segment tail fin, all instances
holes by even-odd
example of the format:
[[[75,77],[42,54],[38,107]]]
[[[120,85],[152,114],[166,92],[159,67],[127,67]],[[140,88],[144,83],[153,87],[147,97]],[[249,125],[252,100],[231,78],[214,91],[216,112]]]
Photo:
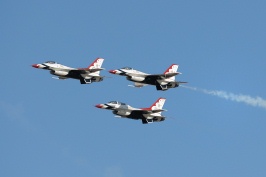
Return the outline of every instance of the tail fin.
[[[100,67],[102,66],[104,59],[102,58],[97,58],[97,60],[96,58],[92,64],[88,66],[88,69],[92,71],[94,70],[96,74],[99,74],[100,72],[100,70],[104,69]]]
[[[162,110],[163,107],[166,100],[165,98],[160,98],[155,101],[157,102],[155,102],[151,105],[149,109],[154,110],[158,110],[156,109]]]
[[[180,66],[176,64],[172,64],[164,73],[164,74],[171,73],[176,73],[178,69],[178,66]]]
[[[92,64],[88,66],[88,70],[89,69],[101,68],[102,65],[104,60],[103,58],[102,58],[97,58],[97,60],[96,58]]]
[[[174,64],[172,64],[164,73],[164,74],[173,73],[177,73],[178,67],[180,65]],[[174,81],[175,80],[175,76],[173,76],[168,79]]]

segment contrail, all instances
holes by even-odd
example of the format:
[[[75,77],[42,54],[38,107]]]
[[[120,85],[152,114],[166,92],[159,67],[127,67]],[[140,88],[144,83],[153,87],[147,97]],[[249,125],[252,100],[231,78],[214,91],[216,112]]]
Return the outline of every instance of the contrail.
[[[194,87],[190,87],[182,85],[179,86],[181,86],[188,89],[196,91],[199,91],[206,94],[213,95],[218,97],[237,102],[241,102],[246,104],[249,105],[256,107],[261,107],[265,109],[266,109],[266,100],[260,97],[252,97],[248,95],[239,94],[229,93],[225,91],[213,90],[202,89]]]

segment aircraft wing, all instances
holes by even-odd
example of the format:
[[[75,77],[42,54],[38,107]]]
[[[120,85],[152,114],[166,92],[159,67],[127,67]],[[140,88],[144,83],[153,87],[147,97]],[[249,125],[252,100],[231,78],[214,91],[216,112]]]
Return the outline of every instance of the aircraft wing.
[[[86,74],[95,72],[103,70],[105,68],[97,68],[93,69],[75,69],[69,70],[69,74],[77,75],[82,74]]]
[[[168,78],[182,73],[177,72],[175,73],[160,74],[145,74],[131,73],[126,73],[127,76],[133,76],[140,77],[144,77],[148,78],[148,77],[157,79],[162,78]]]
[[[95,69],[91,69],[85,70],[91,72],[95,72],[100,71],[105,69],[103,68],[93,68]]]
[[[155,79],[161,79],[164,78],[162,79],[169,78],[175,76],[182,73],[176,72],[174,73],[161,74],[157,74],[147,75],[146,78]]]
[[[150,113],[156,113],[166,111],[165,109],[161,109],[151,110],[146,109],[148,110],[143,109],[141,110],[133,110],[132,112],[146,114],[150,114],[148,113],[152,114]]]
[[[129,76],[142,77],[147,77],[148,75],[149,74],[145,74],[133,73],[125,73],[125,75]]]
[[[105,68],[99,68],[89,69],[86,68],[82,69],[73,69],[68,71],[71,72],[73,74],[83,74],[95,72],[103,70]]]

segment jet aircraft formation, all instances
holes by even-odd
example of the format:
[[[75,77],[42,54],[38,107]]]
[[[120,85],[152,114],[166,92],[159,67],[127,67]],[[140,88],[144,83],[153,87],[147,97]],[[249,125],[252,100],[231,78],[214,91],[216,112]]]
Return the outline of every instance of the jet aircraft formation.
[[[125,67],[120,69],[110,70],[109,73],[117,75],[126,76],[127,80],[134,82],[134,85],[128,85],[134,87],[142,87],[148,85],[155,85],[157,90],[165,91],[171,88],[179,87],[179,85],[188,82],[181,82],[175,80],[175,76],[182,73],[178,72],[178,65],[172,64],[164,73],[160,74],[149,74],[136,70],[130,67]],[[101,58],[97,58],[86,68],[74,68],[70,67],[57,63],[53,61],[48,61],[41,64],[33,64],[32,67],[40,69],[50,70],[50,74],[57,76],[52,78],[59,79],[66,79],[70,78],[79,80],[81,84],[90,84],[94,82],[102,82],[104,77],[100,75],[100,71],[105,69],[101,67],[105,59]],[[167,110],[162,109],[166,100],[165,98],[160,98],[148,108],[134,108],[127,104],[117,101],[111,101],[107,103],[103,104],[98,104],[94,106],[102,109],[107,109],[112,110],[113,114],[117,117],[127,118],[137,120],[141,120],[143,124],[164,121],[165,117],[161,113]]]

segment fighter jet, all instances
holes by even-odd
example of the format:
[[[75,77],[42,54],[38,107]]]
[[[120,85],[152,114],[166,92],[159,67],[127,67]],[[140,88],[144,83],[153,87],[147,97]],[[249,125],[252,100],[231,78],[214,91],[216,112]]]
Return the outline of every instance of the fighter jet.
[[[86,68],[73,68],[57,63],[53,61],[48,61],[41,64],[33,64],[32,67],[42,69],[50,70],[50,74],[57,76],[59,77],[54,77],[52,78],[59,79],[67,79],[69,78],[76,79],[80,80],[80,83],[83,84],[89,84],[93,82],[99,82],[103,80],[103,78],[104,77],[100,76],[100,71],[104,69],[100,67],[102,66],[104,59],[102,58],[97,58],[93,63]]]
[[[178,72],[177,73],[178,65],[174,64],[173,64],[162,74],[148,74],[134,69],[130,67],[125,67],[120,69],[112,70],[108,71],[112,74],[115,74],[119,75],[126,76],[127,80],[135,82],[134,83],[134,85],[130,85],[128,86],[137,87],[142,87],[148,85],[155,85],[157,90],[167,91],[169,88],[174,88],[179,86],[179,84],[186,83],[188,82],[185,82],[175,81],[175,76],[182,73]]]
[[[115,101],[111,101],[105,104],[99,104],[95,105],[95,107],[103,109],[105,109],[114,110],[112,111],[116,116],[116,117],[133,119],[136,120],[141,119],[143,124],[151,123],[156,122],[164,121],[165,119],[165,117],[161,115],[161,112],[167,110],[162,109],[164,104],[166,100],[165,98],[159,98],[157,101],[148,108],[137,108],[131,107],[131,106],[121,102]]]

